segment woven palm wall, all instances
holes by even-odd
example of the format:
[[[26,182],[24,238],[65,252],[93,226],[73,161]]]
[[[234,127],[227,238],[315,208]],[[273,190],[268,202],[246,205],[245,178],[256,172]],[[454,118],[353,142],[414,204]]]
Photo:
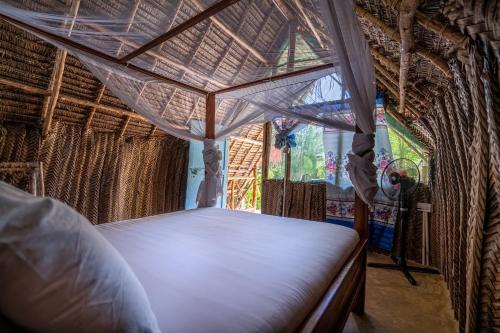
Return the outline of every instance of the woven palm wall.
[[[314,183],[292,182],[287,182],[285,189],[286,193],[284,206],[283,201],[284,185],[282,180],[266,180],[263,182],[262,197],[262,213],[272,215],[282,216],[305,219],[315,221],[326,221],[326,187],[325,183]]]
[[[140,217],[183,209],[188,154],[186,142],[169,136],[157,138],[134,137],[120,138],[117,133],[106,133],[90,130],[83,133],[81,127],[57,121],[48,137],[43,142],[40,138],[40,131],[37,127],[20,124],[3,123],[0,135],[0,162],[25,162],[42,161],[44,166],[44,174],[45,194],[63,201],[84,215],[94,224]],[[27,184],[25,177],[13,178],[1,173],[0,178],[22,188]]]
[[[386,92],[395,104],[400,106],[401,74],[407,75],[405,110],[388,110],[397,113],[398,119],[427,145],[432,160],[430,193],[433,210],[431,225],[432,248],[431,255],[447,282],[456,316],[463,332],[498,332],[500,328],[500,150],[500,92],[499,87],[500,71],[500,1],[420,1],[412,27],[415,43],[413,58],[408,68],[404,68],[400,53],[404,30],[400,26],[401,1],[381,0],[358,0],[357,11],[374,57],[378,87]],[[404,1],[407,6],[412,1]]]

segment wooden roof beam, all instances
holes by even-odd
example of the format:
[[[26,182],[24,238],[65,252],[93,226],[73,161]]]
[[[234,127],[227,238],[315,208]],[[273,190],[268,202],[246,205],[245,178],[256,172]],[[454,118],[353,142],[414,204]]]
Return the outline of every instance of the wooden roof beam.
[[[303,17],[298,17],[284,0],[273,0],[274,5],[276,6],[281,13],[287,20],[291,20],[295,19],[301,22],[312,34],[318,42],[321,47],[324,48],[324,44],[320,36],[321,32],[315,27],[309,16],[306,12],[300,0],[293,0],[293,2]]]
[[[97,107],[93,106],[95,107],[91,107],[89,114],[84,127],[84,131],[86,131],[90,128],[92,121],[93,118],[97,109]],[[104,94],[106,87],[104,84],[100,83],[99,89],[97,94],[96,103],[99,104]]]
[[[124,135],[126,131],[128,125],[131,119],[130,115],[127,115],[125,118],[124,122],[121,129],[120,128],[119,138],[122,138]]]
[[[267,63],[268,61],[258,50],[240,37],[236,34],[219,19],[213,15],[208,18],[216,25],[225,33],[232,38],[241,46],[247,50],[263,63]],[[191,0],[195,5],[195,6],[201,10],[205,10],[199,0]]]
[[[203,10],[201,4],[194,0],[195,5],[203,11],[193,17],[187,20],[147,43],[118,60],[123,64],[159,45],[164,43],[187,30],[207,19],[211,19],[214,20],[213,16],[230,6],[240,1],[241,0],[222,0],[205,10]]]
[[[39,35],[47,37],[57,42],[67,46],[89,54],[106,61],[117,64],[122,65],[117,58],[111,56],[105,53],[86,46],[75,42],[70,39],[66,38],[38,28],[27,23],[10,17],[0,13],[0,18],[10,23]],[[204,96],[208,94],[207,91],[161,75],[147,70],[131,64],[127,64],[126,67],[155,79],[174,85],[178,86],[184,89]]]
[[[467,38],[459,32],[454,31],[447,26],[440,22],[428,16],[420,11],[416,10],[414,14],[417,21],[419,25],[441,37],[443,37],[453,44],[460,44]],[[401,0],[383,0],[384,3],[392,8],[397,11],[399,10],[398,6]]]
[[[216,91],[215,94],[219,94],[242,89],[247,88],[261,84],[280,80],[302,75],[323,70],[333,68],[336,64],[325,64],[300,70],[277,75],[267,78],[261,79],[254,81],[245,83]]]
[[[415,43],[413,35],[413,24],[415,12],[419,4],[419,0],[402,0],[400,5],[399,26],[399,32],[401,37],[400,58],[399,88],[399,103],[401,109],[404,110],[406,101],[406,90],[409,73],[408,73],[412,63],[412,54]]]
[[[60,89],[62,82],[67,54],[67,50],[57,49],[52,74],[49,83],[49,90],[51,90],[51,95],[44,101],[42,109],[42,138],[44,138],[48,135],[52,123],[52,119],[59,95]],[[64,28],[68,28],[68,37],[70,36],[73,29],[76,18],[78,15],[80,4],[80,0],[73,2],[71,6],[69,15],[71,18],[71,22],[66,22],[61,26]]]
[[[231,136],[230,139],[232,140],[249,143],[249,144],[261,146],[263,145],[262,141],[260,141],[244,137],[236,136]]]
[[[376,79],[382,87],[386,89],[393,98],[397,101],[399,101],[399,93],[398,89],[394,88],[392,83],[380,76],[376,76]],[[418,118],[420,116],[420,112],[416,110],[419,108],[414,106],[411,101],[408,101],[406,108],[412,115]],[[400,115],[403,115],[404,111],[401,111]]]
[[[424,96],[419,92],[410,88],[408,90],[408,96],[413,99],[417,101],[423,107],[427,107],[430,105],[430,101]],[[381,66],[378,62],[374,62],[374,66],[376,70],[382,74],[385,77],[393,84],[399,88],[400,84],[397,78],[392,76],[390,73],[388,73],[386,69]],[[401,103],[400,106],[401,108]]]
[[[373,47],[370,47],[370,50],[373,57],[376,60],[381,64],[386,67],[392,72],[398,75],[399,75],[400,71],[400,69],[399,65],[395,63],[378,51]],[[420,95],[419,99],[423,102],[425,106],[426,106],[430,105],[431,101],[430,102],[428,95],[427,97],[428,92],[425,94],[419,90],[420,89],[416,87],[414,82],[408,82],[408,83],[414,90],[416,92]]]
[[[365,19],[382,31],[389,38],[401,43],[401,37],[398,31],[388,26],[381,20],[376,17],[367,11],[361,6],[357,5],[355,9],[357,15],[362,18]],[[427,60],[432,64],[439,70],[448,78],[452,78],[452,73],[445,60],[441,58],[441,56],[435,54],[425,49],[419,45],[415,43],[415,52]]]
[[[9,79],[0,78],[0,85],[4,85],[21,90],[28,93],[38,95],[46,96],[50,96],[52,93],[52,91],[47,89],[43,89],[36,87],[17,82],[13,81]]]

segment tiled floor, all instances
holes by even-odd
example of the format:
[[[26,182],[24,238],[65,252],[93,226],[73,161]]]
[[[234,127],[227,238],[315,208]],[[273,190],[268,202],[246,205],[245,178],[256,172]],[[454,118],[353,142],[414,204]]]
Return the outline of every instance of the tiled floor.
[[[416,333],[420,332],[431,333],[439,333],[458,332],[458,323],[454,320],[448,291],[441,276],[435,275],[414,273],[418,286],[411,286],[401,273],[397,271],[373,268],[368,268],[367,277],[367,288],[366,309],[364,317],[351,314],[343,333]],[[389,257],[378,254],[369,254],[369,262],[390,262]]]

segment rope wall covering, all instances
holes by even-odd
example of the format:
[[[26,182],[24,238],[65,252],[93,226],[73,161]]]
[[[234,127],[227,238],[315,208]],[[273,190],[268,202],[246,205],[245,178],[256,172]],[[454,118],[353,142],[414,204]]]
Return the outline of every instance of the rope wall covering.
[[[29,126],[3,124],[6,133],[0,137],[0,151],[1,161],[42,161],[45,169],[45,194],[65,202],[86,216],[94,224],[159,214],[183,209],[188,155],[186,142],[169,136],[150,139],[138,137],[120,138],[118,133],[104,133],[91,130],[83,133],[81,126],[70,125],[57,121],[54,125],[53,130],[39,147],[40,138],[38,129]],[[23,182],[14,184],[23,187]],[[9,180],[4,174],[1,179]]]
[[[499,327],[500,316],[498,312],[499,290],[498,282],[500,274],[496,268],[499,264],[500,225],[499,164],[498,128],[499,120],[498,81],[495,81],[495,59],[478,44],[471,42],[470,46],[459,55],[462,59],[461,64],[455,59],[450,59],[450,67],[454,76],[448,90],[440,92],[427,116],[429,130],[434,138],[433,155],[435,166],[434,181],[431,185],[431,194],[435,209],[432,217],[433,233],[441,236],[439,249],[440,261],[439,265],[451,292],[452,302],[462,330],[468,332],[483,331],[491,331]]]

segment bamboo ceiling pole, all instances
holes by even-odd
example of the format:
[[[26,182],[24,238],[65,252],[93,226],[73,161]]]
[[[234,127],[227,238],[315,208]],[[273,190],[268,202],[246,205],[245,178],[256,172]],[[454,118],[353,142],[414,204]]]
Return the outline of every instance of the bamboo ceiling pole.
[[[374,62],[374,66],[381,71],[384,71],[388,76],[389,74],[380,64],[388,68],[392,72],[399,75],[400,69],[399,65],[394,63],[379,52],[375,48],[371,48],[371,52],[374,59],[381,63]],[[414,97],[423,106],[427,108],[431,103],[428,97],[421,92],[412,82],[406,83],[412,87],[408,91],[408,95]]]
[[[397,89],[395,89],[391,83],[392,82],[387,82],[384,78],[379,75],[376,78],[376,79],[382,87],[386,89],[393,97],[397,102],[399,98],[399,93]],[[407,110],[411,112],[409,113],[416,117],[419,117],[420,112],[416,111],[418,107],[416,107],[410,103],[407,103]]]
[[[75,42],[72,40],[39,28],[30,24],[5,15],[0,13],[0,18],[12,24],[27,30],[32,33],[47,37],[62,44],[83,52],[88,53],[101,59],[107,61],[117,64],[120,64],[118,59],[105,53]],[[126,67],[155,79],[174,85],[181,87],[189,91],[205,96],[208,92],[204,90],[176,80],[167,77],[145,69],[132,64],[127,64]],[[182,65],[170,61],[175,66],[179,67]],[[163,59],[158,53],[157,57]],[[120,41],[120,38],[116,39]]]
[[[426,29],[431,31],[440,37],[447,39],[450,43],[457,44],[462,42],[467,38],[459,32],[454,31],[445,25],[438,21],[428,16],[420,11],[416,10],[415,13],[415,17],[418,23]],[[402,0],[383,0],[384,3],[394,9],[398,11],[398,5]]]
[[[248,43],[235,33],[218,18],[215,16],[210,16],[209,19],[215,24],[224,32],[236,41],[240,45],[247,50],[263,63],[267,63],[268,61],[257,49]],[[200,10],[204,10],[205,9],[199,0],[192,0],[193,4]]]
[[[62,81],[67,53],[66,49],[57,49],[55,59],[54,66],[48,88],[52,92],[49,98],[43,103],[42,114],[42,138],[45,138],[48,134],[50,129],[55,108],[56,107]],[[64,22],[62,28],[68,28],[68,37],[70,36],[80,7],[80,0],[77,0],[72,3],[69,13],[72,22]]]
[[[58,99],[63,76],[67,51],[62,49],[57,49],[56,54],[53,71],[49,85],[49,89],[51,90],[51,94],[48,98],[48,102],[44,104],[42,111],[42,138],[44,138],[48,135],[52,122],[53,115],[55,110]]]
[[[301,14],[301,16],[305,21],[305,23],[308,28],[314,36],[317,41],[321,47],[322,48],[324,48],[324,45],[319,35],[318,31],[307,14],[302,4],[302,0],[294,0],[294,2]]]
[[[396,78],[395,78],[388,73],[381,65],[376,62],[374,62],[375,69],[393,85],[399,88],[399,84]],[[422,107],[426,108],[429,106],[425,104],[425,100],[424,97],[415,92],[411,89],[408,89],[408,97],[412,98],[417,104],[422,106]],[[400,95],[398,89],[397,93],[398,99],[398,103],[399,101]],[[403,108],[399,107],[401,108],[399,109],[403,111]],[[421,115],[420,111],[419,113],[419,117]]]
[[[120,63],[125,63],[157,46],[162,44],[175,37],[181,34],[185,31],[206,20],[209,19],[215,22],[219,20],[213,16],[222,11],[228,7],[240,1],[241,0],[221,0],[205,10],[198,1],[194,1],[195,5],[201,10],[201,12],[192,17],[150,41],[120,59]],[[233,37],[234,33],[221,22],[219,23],[224,26],[220,28]],[[256,56],[259,56],[263,58],[257,50],[253,49],[250,52],[256,52]],[[248,45],[244,45],[245,49]],[[243,40],[242,45],[245,43]]]
[[[357,15],[369,21],[373,25],[380,29],[387,37],[401,43],[401,37],[398,31],[388,26],[382,21],[358,5],[355,9]],[[415,52],[430,62],[438,69],[448,78],[452,77],[451,71],[446,62],[439,56],[431,52],[416,44],[415,47]]]
[[[401,110],[405,110],[406,96],[406,89],[409,73],[408,74],[412,61],[412,54],[415,42],[414,43],[413,30],[413,24],[415,12],[419,4],[419,0],[402,0],[400,5],[399,26],[399,32],[401,37],[400,58],[399,90],[399,106]]]
[[[84,131],[86,131],[90,128],[92,121],[93,118],[98,107],[94,106],[92,107],[91,107],[86,123],[84,127]],[[99,104],[104,94],[104,92],[106,88],[104,84],[100,83],[100,84],[96,100],[95,102],[98,104]]]
[[[51,90],[38,88],[36,87],[27,85],[19,82],[13,81],[8,79],[0,78],[0,84],[3,85],[9,86],[32,94],[46,96],[50,96],[51,94]]]
[[[119,138],[122,138],[124,135],[126,131],[126,130],[131,118],[128,114],[125,119],[119,134]]]

